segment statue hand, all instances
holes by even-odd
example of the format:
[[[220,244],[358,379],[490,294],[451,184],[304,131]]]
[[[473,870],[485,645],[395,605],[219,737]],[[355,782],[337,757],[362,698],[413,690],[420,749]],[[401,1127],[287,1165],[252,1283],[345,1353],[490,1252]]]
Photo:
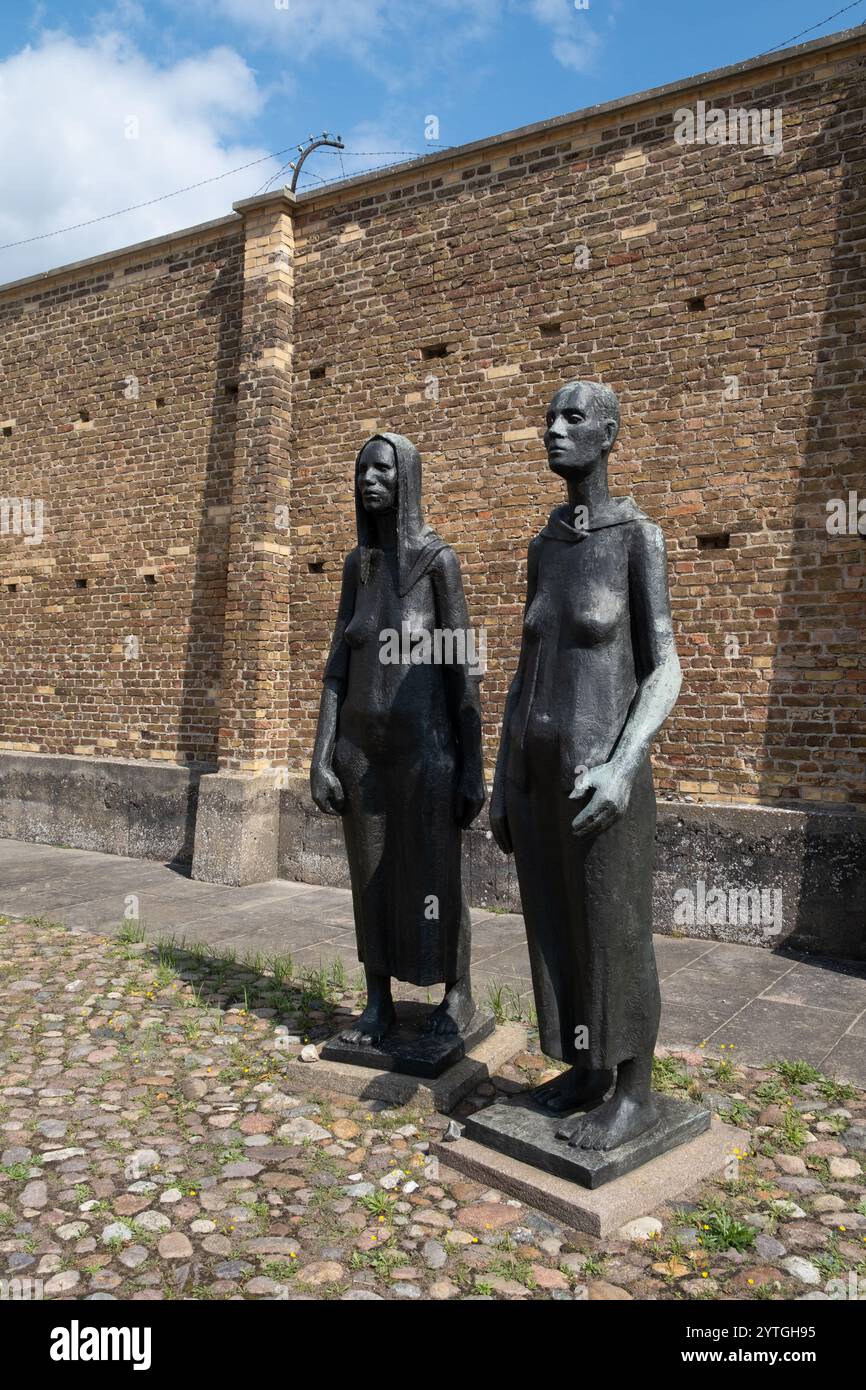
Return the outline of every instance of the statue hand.
[[[572,822],[572,831],[577,836],[587,835],[605,830],[622,816],[627,808],[631,792],[631,779],[609,761],[595,768],[586,770],[577,776],[569,799],[582,799],[590,792],[589,800]]]
[[[504,795],[500,786],[495,784],[491,804],[489,816],[490,828],[495,842],[504,854],[509,855],[513,854],[513,845],[506,815]]]
[[[482,774],[461,776],[456,793],[454,810],[455,820],[461,829],[467,829],[475,819],[483,807],[486,799],[486,791]]]
[[[320,764],[312,766],[310,783],[312,798],[319,810],[329,815],[340,815],[345,809],[345,800],[342,785],[330,766]]]

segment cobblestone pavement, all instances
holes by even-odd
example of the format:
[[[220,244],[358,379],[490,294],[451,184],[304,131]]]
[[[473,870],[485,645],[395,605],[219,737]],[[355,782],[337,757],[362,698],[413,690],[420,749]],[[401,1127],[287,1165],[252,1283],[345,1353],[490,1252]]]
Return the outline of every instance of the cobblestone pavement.
[[[316,1093],[315,1062],[300,1062],[301,1049],[328,1035],[359,1002],[337,959],[329,969],[296,973],[287,959],[239,961],[205,947],[152,946],[134,926],[115,938],[39,919],[0,918],[0,1276],[7,1291],[26,1279],[50,1299],[282,1298],[375,1299],[723,1299],[848,1297],[866,1289],[866,1096],[829,1080],[795,1057],[770,1070],[737,1066],[733,1047],[719,1061],[699,1051],[658,1057],[656,1086],[701,1100],[752,1134],[751,1152],[738,1158],[727,1177],[703,1185],[604,1241],[569,1231],[500,1193],[458,1177],[427,1154],[430,1137],[441,1135],[448,1118]],[[532,1044],[461,1107],[463,1111],[551,1074]]]

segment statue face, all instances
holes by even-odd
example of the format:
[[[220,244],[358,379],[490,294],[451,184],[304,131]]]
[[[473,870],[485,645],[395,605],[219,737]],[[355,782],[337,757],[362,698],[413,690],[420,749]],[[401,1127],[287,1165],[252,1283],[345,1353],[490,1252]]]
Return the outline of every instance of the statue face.
[[[544,436],[550,469],[564,478],[584,475],[592,470],[604,452],[610,449],[615,433],[615,425],[598,417],[593,393],[588,386],[582,384],[575,387],[563,388],[554,395],[547,413],[547,429]]]
[[[364,509],[371,513],[383,513],[396,508],[398,480],[396,463],[392,447],[385,440],[373,440],[363,448],[358,464],[356,485],[359,490]]]

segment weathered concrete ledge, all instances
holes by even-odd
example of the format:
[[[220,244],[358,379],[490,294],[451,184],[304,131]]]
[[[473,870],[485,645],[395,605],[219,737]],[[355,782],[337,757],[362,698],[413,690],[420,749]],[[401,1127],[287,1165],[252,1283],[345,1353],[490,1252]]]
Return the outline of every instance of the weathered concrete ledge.
[[[350,886],[340,821],[317,812],[310,799],[306,777],[299,773],[278,791],[273,771],[256,777],[214,772],[212,768],[130,760],[0,752],[0,836],[191,865],[194,877],[227,884],[247,884],[279,877],[312,884]],[[814,953],[858,960],[866,959],[866,816],[853,811],[659,802],[653,924],[657,932],[777,948],[784,945]],[[513,859],[503,857],[491,839],[485,811],[464,838],[464,879],[472,906],[519,912],[520,900]]]
[[[172,863],[190,863],[193,852],[200,780],[207,767],[80,756],[59,756],[0,751],[0,836],[9,838]]]
[[[192,872],[193,878],[236,886],[268,881],[278,876],[279,804],[273,772],[251,775],[220,772],[206,775],[200,782]]]
[[[655,930],[708,939],[774,947],[781,945],[853,959],[866,959],[866,816],[856,812],[670,803],[659,805],[654,902]],[[727,900],[727,922],[713,922],[709,895],[712,888]],[[744,895],[757,888],[766,894],[756,914],[754,895],[745,913]],[[736,914],[731,893],[738,895]]]

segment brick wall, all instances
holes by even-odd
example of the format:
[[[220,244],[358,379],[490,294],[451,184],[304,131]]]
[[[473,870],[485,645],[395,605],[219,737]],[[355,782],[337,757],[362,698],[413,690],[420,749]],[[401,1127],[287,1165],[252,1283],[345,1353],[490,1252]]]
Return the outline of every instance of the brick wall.
[[[483,685],[487,753],[491,762],[519,642],[527,544],[562,494],[540,444],[546,403],[557,385],[574,376],[603,378],[620,393],[624,425],[610,464],[612,491],[631,494],[664,528],[670,552],[672,596],[685,681],[679,706],[657,744],[658,785],[667,793],[700,799],[865,800],[863,538],[827,536],[825,499],[866,487],[862,362],[864,286],[864,66],[858,56],[822,72],[808,69],[749,83],[732,80],[698,94],[719,107],[780,107],[784,114],[784,149],[777,158],[739,147],[681,147],[673,140],[673,99],[644,114],[630,111],[426,178],[298,210],[297,244],[295,446],[293,476],[293,696],[299,717],[275,753],[301,763],[312,745],[318,680],[337,597],[341,556],[353,540],[351,462],[359,442],[375,427],[406,432],[423,453],[428,519],[460,553],[473,621],[488,630],[489,673]],[[699,537],[726,535],[727,548],[699,546]]]
[[[0,293],[0,415],[16,422],[0,443],[0,494],[46,498],[45,544],[0,539],[0,748],[219,761],[227,768],[304,767],[312,745],[321,672],[334,617],[343,554],[354,542],[352,463],[359,444],[377,427],[408,433],[423,453],[428,519],[460,553],[472,620],[487,629],[489,671],[482,688],[489,762],[519,642],[527,545],[561,495],[541,447],[544,409],[555,386],[574,376],[602,377],[620,393],[624,425],[611,462],[612,491],[632,494],[667,534],[674,610],[685,680],[679,706],[657,744],[658,785],[665,795],[700,801],[864,802],[864,540],[826,533],[826,499],[866,491],[864,460],[864,61],[862,40],[632,103],[299,199],[252,199],[223,230],[97,264],[86,272]],[[720,107],[781,108],[785,142],[778,156],[739,146],[678,146],[672,112],[701,99]],[[122,642],[140,636],[141,659],[125,660]],[[129,372],[142,383],[137,402],[123,396]]]
[[[0,295],[0,412],[8,430],[0,436],[0,496],[44,501],[44,539],[38,546],[8,532],[0,541],[0,749],[183,761],[216,757],[231,474],[235,449],[239,338],[243,293],[243,236],[234,224],[229,230],[146,249]]]

